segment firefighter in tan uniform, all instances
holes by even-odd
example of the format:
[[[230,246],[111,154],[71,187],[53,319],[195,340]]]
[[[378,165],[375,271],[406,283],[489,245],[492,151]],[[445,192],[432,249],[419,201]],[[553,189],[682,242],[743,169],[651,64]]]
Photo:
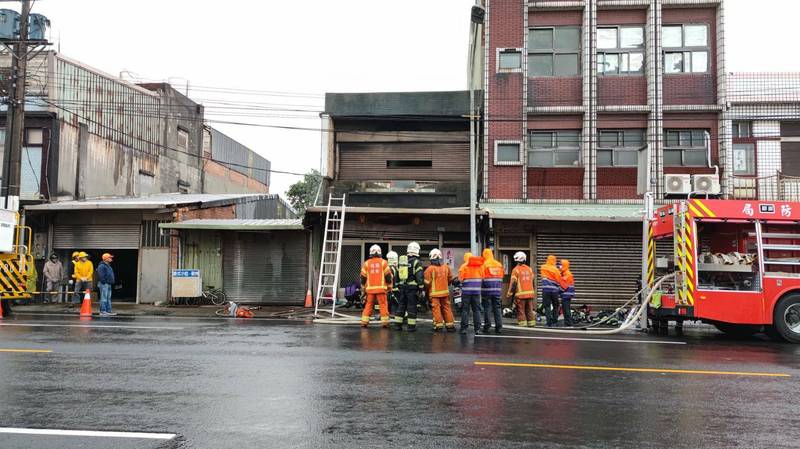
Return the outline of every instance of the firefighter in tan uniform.
[[[512,271],[509,288],[508,295],[514,298],[515,305],[517,310],[518,325],[524,327],[535,327],[536,323],[536,316],[535,312],[536,306],[534,279],[534,273],[530,266],[526,265],[526,254],[522,252],[518,252],[514,255],[514,259],[517,265]]]
[[[382,327],[386,328],[389,327],[389,315],[387,299],[387,292],[390,285],[392,285],[392,275],[387,261],[381,258],[381,248],[377,245],[373,245],[370,249],[370,258],[363,264],[360,275],[361,285],[366,294],[367,301],[361,317],[361,327],[367,327],[373,312],[373,307],[376,301],[379,305]]]
[[[438,249],[433,249],[430,253],[431,265],[424,271],[424,282],[431,300],[434,325],[434,332],[438,332],[446,328],[448,332],[455,332],[455,325],[453,313],[451,307],[449,293],[449,286],[453,278],[452,270],[448,264],[442,264],[442,252]]]

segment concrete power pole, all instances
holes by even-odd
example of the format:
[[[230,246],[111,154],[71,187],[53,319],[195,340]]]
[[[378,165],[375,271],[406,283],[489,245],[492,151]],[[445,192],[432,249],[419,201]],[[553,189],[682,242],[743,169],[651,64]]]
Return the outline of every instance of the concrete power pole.
[[[3,168],[2,191],[5,201],[4,208],[18,210],[21,184],[21,161],[24,133],[24,128],[28,48],[29,17],[31,9],[31,0],[23,0],[20,20],[19,35],[19,40],[14,42],[11,60],[11,79],[9,84],[8,101],[8,112],[6,125],[5,156],[5,163]]]

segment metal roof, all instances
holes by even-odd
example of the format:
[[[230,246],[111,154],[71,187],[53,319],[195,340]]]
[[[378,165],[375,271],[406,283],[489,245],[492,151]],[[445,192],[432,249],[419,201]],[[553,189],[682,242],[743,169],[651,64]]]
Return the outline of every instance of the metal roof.
[[[480,205],[481,209],[487,211],[490,217],[496,219],[536,220],[551,221],[581,221],[604,222],[642,222],[644,205],[638,204],[567,204],[563,203],[557,204],[508,204],[492,203]]]
[[[391,92],[369,93],[326,93],[325,112],[333,117],[352,116],[402,116],[413,115],[436,116],[451,116],[460,117],[469,113],[469,91],[444,91],[440,92]]]
[[[233,219],[193,219],[180,222],[172,223],[163,223],[158,226],[164,229],[228,230],[237,231],[268,231],[291,230],[303,230],[302,219],[265,219],[255,220]]]
[[[400,208],[378,207],[348,207],[346,207],[346,214],[358,213],[363,214],[401,214],[424,215],[458,215],[469,216],[469,208],[465,207],[428,209],[424,208]],[[312,213],[325,213],[327,210],[326,206],[315,206],[307,208],[307,212]],[[477,214],[483,214],[479,210]]]
[[[269,194],[191,194],[170,193],[166,194],[158,194],[140,197],[128,197],[93,199],[89,200],[67,201],[25,206],[25,211],[53,211],[113,209],[120,210],[151,209],[159,209],[192,205],[197,205],[203,207],[211,207],[228,205],[260,200],[277,199],[279,195]]]

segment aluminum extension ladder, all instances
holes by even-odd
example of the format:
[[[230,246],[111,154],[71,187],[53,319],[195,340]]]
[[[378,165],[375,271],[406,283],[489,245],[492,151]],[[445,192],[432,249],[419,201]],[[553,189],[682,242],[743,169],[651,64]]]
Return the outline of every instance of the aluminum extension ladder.
[[[338,293],[339,277],[340,279],[341,254],[346,208],[345,203],[346,197],[343,193],[342,197],[329,196],[326,214],[326,218],[319,275],[315,305],[315,317],[320,308],[326,306],[329,300],[331,305],[330,314],[334,317]]]

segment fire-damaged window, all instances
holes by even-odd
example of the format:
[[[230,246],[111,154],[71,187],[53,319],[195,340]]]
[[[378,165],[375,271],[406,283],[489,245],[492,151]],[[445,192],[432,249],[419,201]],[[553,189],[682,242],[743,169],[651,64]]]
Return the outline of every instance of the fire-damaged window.
[[[178,149],[182,150],[187,151],[189,147],[189,132],[182,128],[178,128],[177,133],[177,143]]]
[[[685,25],[665,25],[662,29],[662,40],[664,51],[664,70],[666,74],[683,73],[704,73],[709,71],[709,32],[708,25],[702,24],[687,24]]]
[[[580,131],[539,131],[531,132],[529,140],[528,163],[529,167],[570,167],[579,165],[581,145],[581,135]]]
[[[598,28],[597,41],[598,52],[597,56],[598,74],[603,75],[614,75],[641,74],[644,70],[644,28],[636,26],[606,27]]]
[[[663,158],[665,166],[706,166],[708,163],[708,148],[710,137],[708,130],[688,129],[682,130],[665,130],[665,145]]]
[[[580,39],[581,33],[580,28],[576,27],[558,26],[560,27],[534,28],[529,30],[528,61],[528,76],[532,77],[563,76],[577,76],[579,72],[580,60]]]
[[[597,166],[634,167],[638,165],[638,156],[639,150],[645,146],[645,131],[640,129],[633,129],[631,130],[602,130],[598,132],[598,138],[599,144],[597,152]]]

